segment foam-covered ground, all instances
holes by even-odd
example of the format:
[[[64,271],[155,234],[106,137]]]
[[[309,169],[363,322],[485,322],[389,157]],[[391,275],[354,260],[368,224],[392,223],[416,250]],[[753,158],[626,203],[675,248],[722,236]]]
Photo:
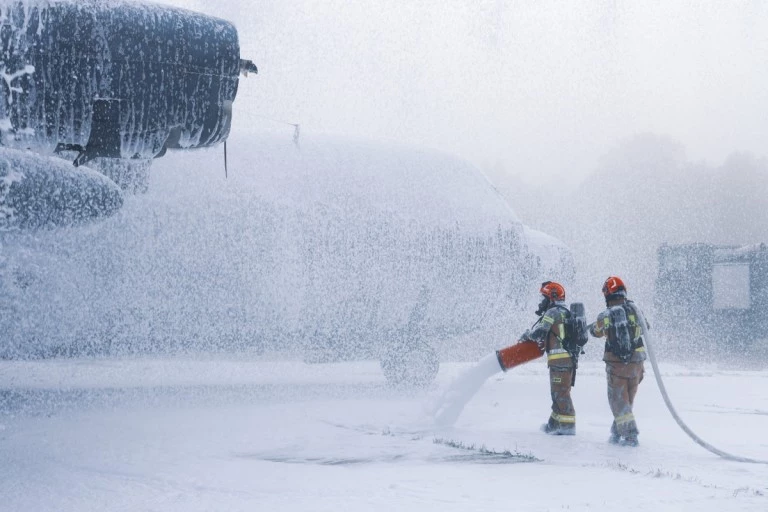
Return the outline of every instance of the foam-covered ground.
[[[546,367],[540,360],[488,380],[452,428],[436,429],[424,410],[430,399],[471,363],[445,363],[433,388],[418,392],[388,389],[375,362],[308,365],[290,361],[215,359],[185,360],[133,359],[0,362],[0,493],[5,511],[155,510],[303,510],[685,510],[708,511],[768,509],[768,465],[737,463],[718,458],[689,440],[668,415],[649,369],[635,404],[642,444],[636,449],[606,444],[611,417],[605,397],[604,371],[600,362],[582,363],[574,390],[578,420],[576,437],[548,437],[537,430],[550,411]],[[679,412],[698,435],[721,449],[754,458],[768,459],[768,394],[768,370],[737,371],[662,365],[662,374]]]

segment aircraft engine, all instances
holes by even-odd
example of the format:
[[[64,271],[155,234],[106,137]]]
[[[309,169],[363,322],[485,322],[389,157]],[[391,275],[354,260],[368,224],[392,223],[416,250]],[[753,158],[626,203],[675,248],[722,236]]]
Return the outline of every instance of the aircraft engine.
[[[3,73],[0,115],[3,130],[2,145],[46,151],[77,150],[76,166],[96,157],[149,159],[161,155],[168,149],[184,149],[210,146],[225,140],[230,129],[232,103],[235,99],[240,71],[253,70],[253,63],[240,60],[237,30],[230,22],[193,12],[162,6],[137,3],[62,0],[47,2],[8,1],[2,9],[3,26],[0,36],[0,65]]]
[[[213,146],[227,139],[240,72],[257,72],[252,62],[240,59],[238,33],[228,21],[181,9],[151,4],[89,0],[0,0],[0,146],[24,151],[13,159],[25,158],[29,151],[47,156],[55,153],[74,162],[75,167],[87,164],[130,192],[147,191],[150,162],[170,149],[189,149]],[[55,181],[61,169],[51,168],[49,178],[41,179],[43,171],[35,160],[37,184]],[[52,216],[47,222],[53,225],[68,224],[69,218]],[[58,205],[50,205],[50,211],[63,211]],[[53,190],[42,192],[42,197],[49,197]]]
[[[105,176],[87,168],[73,169],[70,164],[58,158],[42,156],[29,152],[0,148],[0,231],[32,230],[42,228],[76,225],[92,219],[110,216],[123,206],[123,195],[119,187]]]

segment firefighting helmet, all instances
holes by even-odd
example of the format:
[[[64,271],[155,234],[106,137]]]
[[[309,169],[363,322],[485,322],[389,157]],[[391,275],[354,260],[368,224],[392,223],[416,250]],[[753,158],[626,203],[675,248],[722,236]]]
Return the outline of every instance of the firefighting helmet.
[[[552,302],[557,302],[565,300],[565,291],[564,287],[560,284],[552,281],[547,281],[541,284],[540,292],[543,296],[547,298]]]
[[[611,276],[606,279],[603,286],[602,291],[604,296],[606,300],[609,300],[620,297],[626,297],[626,287],[624,283],[620,278],[615,276]]]

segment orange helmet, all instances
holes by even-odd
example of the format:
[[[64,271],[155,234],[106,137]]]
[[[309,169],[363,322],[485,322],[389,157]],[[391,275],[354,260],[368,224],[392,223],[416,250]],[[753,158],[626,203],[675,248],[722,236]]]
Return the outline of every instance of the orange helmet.
[[[610,276],[612,277],[607,278],[603,285],[602,292],[606,298],[610,296],[624,292],[622,295],[626,295],[626,287],[624,283],[620,278],[615,276]]]
[[[565,300],[565,291],[564,287],[560,284],[552,281],[548,281],[541,284],[540,293],[551,301],[554,302],[561,301]]]

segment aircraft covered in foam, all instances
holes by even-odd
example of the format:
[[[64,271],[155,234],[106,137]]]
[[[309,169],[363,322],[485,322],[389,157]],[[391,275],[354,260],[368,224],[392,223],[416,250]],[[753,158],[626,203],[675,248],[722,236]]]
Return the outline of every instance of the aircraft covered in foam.
[[[27,229],[66,225],[76,220],[111,215],[122,196],[115,199],[112,184],[107,182],[97,191],[87,172],[74,167],[89,166],[107,176],[122,189],[144,191],[148,185],[150,162],[168,151],[210,147],[225,141],[230,131],[233,104],[241,75],[258,71],[252,62],[241,58],[237,32],[231,22],[193,12],[149,3],[105,0],[0,0],[0,211],[0,229]],[[49,196],[63,186],[73,201],[48,203],[40,210],[37,197],[27,194],[32,189]],[[31,154],[66,158],[75,165],[65,174],[52,157],[49,169]],[[24,163],[28,159],[35,171],[27,174]],[[99,208],[98,198],[104,195],[111,198]]]
[[[287,139],[237,134],[230,139],[230,174],[224,179],[219,152],[185,153],[157,161],[149,192],[129,197],[120,212],[97,223],[28,234],[6,233],[0,276],[6,309],[0,317],[0,328],[5,334],[0,347],[0,357],[14,358],[164,353],[289,354],[301,360],[378,359],[389,382],[427,383],[434,378],[441,358],[485,353],[490,347],[507,345],[531,320],[541,280],[570,281],[574,267],[568,249],[552,237],[527,229],[478,169],[452,156],[429,150],[370,142],[304,137],[300,149]]]

